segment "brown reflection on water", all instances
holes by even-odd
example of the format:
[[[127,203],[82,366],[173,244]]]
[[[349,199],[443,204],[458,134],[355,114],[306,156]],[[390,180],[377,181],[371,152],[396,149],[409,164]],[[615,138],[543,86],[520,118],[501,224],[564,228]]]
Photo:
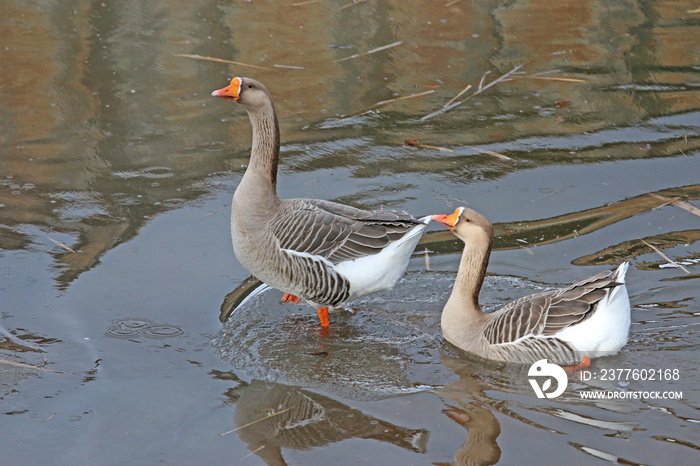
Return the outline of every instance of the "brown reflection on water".
[[[578,150],[576,140],[556,150],[513,146],[504,150],[520,164],[479,157],[463,145],[511,144],[524,138],[569,135],[635,125],[650,118],[698,110],[700,93],[691,85],[697,63],[692,40],[696,27],[686,20],[692,2],[628,3],[520,1],[506,5],[495,1],[457,3],[449,7],[426,0],[414,2],[372,1],[341,10],[336,2],[323,2],[297,7],[277,2],[201,2],[194,4],[171,1],[94,3],[81,0],[61,9],[50,3],[9,2],[3,9],[0,90],[0,174],[0,248],[21,250],[36,244],[54,254],[61,287],[98,263],[103,253],[133,237],[150,218],[208,193],[212,174],[242,171],[250,143],[250,128],[244,112],[230,103],[213,101],[208,94],[233,75],[254,75],[270,88],[278,106],[285,150],[295,143],[282,167],[296,171],[352,168],[354,177],[370,178],[379,173],[444,173],[449,177],[456,163],[470,167],[456,173],[467,182],[481,172],[494,179],[526,166],[673,155],[698,149],[700,141],[683,129],[642,151],[639,142],[619,140]],[[416,119],[437,109],[467,84],[477,85],[485,71],[492,71],[487,82],[520,63],[529,74],[493,88],[458,109],[422,124]],[[322,130],[320,124],[337,116],[362,110],[381,100],[432,89],[435,94],[401,101],[344,127]],[[410,137],[455,149],[455,158],[440,153],[386,145]],[[584,79],[585,84],[532,79],[531,74],[554,70],[556,75]],[[196,54],[248,63],[255,68],[194,60],[178,54]],[[397,41],[403,44],[388,50],[338,63],[339,59]],[[54,247],[44,237],[58,232],[77,255]],[[363,141],[334,156],[346,140]],[[375,147],[385,154],[366,165]],[[153,168],[169,169],[165,176],[152,177]],[[365,202],[360,197],[350,196],[348,202]]]
[[[239,380],[234,374],[212,371],[214,378],[235,381],[240,385],[226,392],[227,399],[236,404],[234,415],[235,430],[242,441],[246,443],[250,451],[258,456],[268,465],[286,465],[282,449],[305,451],[353,438],[370,439],[388,443],[419,453],[426,453],[430,433],[424,429],[412,429],[396,425],[365,414],[358,410],[333,399],[298,387],[257,380],[246,383]]]

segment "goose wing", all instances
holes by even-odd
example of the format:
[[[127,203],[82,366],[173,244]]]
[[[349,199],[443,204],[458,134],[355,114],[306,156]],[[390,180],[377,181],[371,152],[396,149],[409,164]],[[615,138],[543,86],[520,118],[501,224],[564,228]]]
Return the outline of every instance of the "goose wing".
[[[417,219],[405,212],[397,211],[370,211],[321,200],[293,199],[286,202],[283,212],[271,225],[271,231],[281,249],[321,257],[335,264],[379,253],[391,243],[400,240],[415,230],[416,226],[427,224],[428,219]]]
[[[615,279],[615,269],[604,271],[575,283],[568,287],[535,294],[523,297],[508,304],[495,315],[487,325],[485,335],[489,343],[496,345],[513,344],[527,338],[538,337],[552,337],[564,329],[581,323],[595,312],[598,303],[609,294],[610,290],[620,284]]]

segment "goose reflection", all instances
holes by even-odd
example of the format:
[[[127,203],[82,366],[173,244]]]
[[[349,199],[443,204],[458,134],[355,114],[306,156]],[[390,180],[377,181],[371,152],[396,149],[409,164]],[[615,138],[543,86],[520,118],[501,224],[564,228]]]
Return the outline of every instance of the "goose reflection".
[[[501,426],[494,412],[506,415],[518,421],[549,432],[556,432],[516,413],[508,407],[508,401],[489,397],[486,392],[492,390],[499,392],[530,393],[516,382],[525,380],[526,370],[519,365],[510,365],[478,359],[472,359],[463,356],[459,357],[442,354],[442,364],[456,374],[459,379],[434,392],[444,399],[445,407],[442,411],[448,418],[467,429],[468,433],[465,441],[455,454],[453,463],[435,463],[442,465],[451,464],[456,466],[479,465],[491,465],[500,462],[501,450],[497,440],[501,433]]]
[[[398,447],[425,454],[430,434],[427,430],[402,427],[371,416],[331,398],[294,386],[254,380],[246,384],[230,372],[222,373],[214,371],[213,375],[217,378],[237,381],[239,385],[226,393],[227,398],[236,404],[234,415],[235,431],[241,440],[246,443],[250,451],[259,457],[269,465],[286,465],[281,449],[305,451],[353,438],[370,439],[392,444]]]

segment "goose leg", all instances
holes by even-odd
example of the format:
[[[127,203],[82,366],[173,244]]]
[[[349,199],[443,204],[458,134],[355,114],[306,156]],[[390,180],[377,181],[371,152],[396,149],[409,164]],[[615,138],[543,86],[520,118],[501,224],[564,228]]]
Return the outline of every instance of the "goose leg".
[[[328,308],[326,307],[324,308],[319,308],[317,312],[321,323],[321,327],[326,328],[330,327],[329,326]]]
[[[299,304],[301,300],[299,297],[286,293],[285,292],[282,299],[282,303],[290,303]]]
[[[577,365],[573,366],[566,366],[562,367],[564,370],[570,373],[582,370],[588,368],[591,364],[591,359],[587,356],[584,355],[581,359],[581,360]]]

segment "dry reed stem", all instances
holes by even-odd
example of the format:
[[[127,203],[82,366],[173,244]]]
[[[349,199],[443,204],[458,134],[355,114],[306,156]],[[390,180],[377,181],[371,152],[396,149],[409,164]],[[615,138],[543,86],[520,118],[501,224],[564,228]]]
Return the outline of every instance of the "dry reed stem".
[[[461,1],[462,0],[453,0],[445,4],[445,7],[449,7],[452,6],[457,3]]]
[[[403,144],[408,146],[412,146],[422,148],[426,148],[444,151],[451,152],[455,152],[451,149],[435,146],[422,144],[417,141],[418,140],[410,139],[406,139]]]
[[[443,105],[443,107],[447,107],[460,97],[466,92],[470,89],[471,89],[472,85],[470,84],[469,84],[452,99],[450,101]]]
[[[308,5],[309,4],[320,3],[327,0],[310,0],[302,2],[292,4],[293,7]]]
[[[53,242],[53,243],[70,252],[73,253],[77,254],[77,252],[63,243],[55,240],[49,237],[48,238],[49,240]]]
[[[240,461],[244,460],[249,457],[258,452],[264,448],[265,448],[265,445],[262,445],[242,458],[241,459]]]
[[[40,426],[52,419],[52,418],[56,416],[56,413],[53,413],[47,418],[41,422],[36,425],[38,425]]]
[[[396,42],[379,47],[366,52],[363,52],[352,55],[335,61],[338,63],[348,60],[371,54],[401,45],[404,41],[396,41]]]
[[[343,10],[352,6],[365,2],[367,0],[353,0],[352,2],[341,7],[339,10]]]
[[[63,371],[50,369],[38,366],[22,363],[17,362],[0,358],[0,364],[4,364],[19,367],[33,369],[50,372],[56,373],[67,374],[71,374],[71,373]]]
[[[463,100],[453,103],[449,105],[447,104],[437,111],[420,118],[420,121],[424,121],[447,112],[453,109],[493,86],[499,83],[509,80],[512,75],[522,67],[522,65],[518,65],[510,71],[492,81],[484,86],[485,77],[491,72],[489,70],[483,75],[476,91]]]
[[[276,68],[290,69],[299,70],[303,70],[306,68],[302,66],[287,65],[283,65],[275,64],[273,66]]]
[[[348,117],[337,121],[333,123],[333,125],[345,122],[357,118],[361,116],[369,113],[373,110],[395,102],[403,100],[422,96],[430,94],[435,92],[434,90],[431,90],[409,95],[387,100],[381,101],[370,106],[365,109],[355,113]]]
[[[700,209],[685,201],[678,200],[678,198],[671,199],[654,193],[649,193],[649,195],[660,200],[665,202],[659,207],[670,204],[673,204],[699,217],[700,217]]]
[[[653,250],[669,263],[675,267],[679,268],[686,272],[688,274],[690,273],[684,266],[676,262],[671,259],[660,250],[651,244],[646,241],[642,239],[640,241],[644,243],[646,245]]]
[[[203,56],[195,54],[176,54],[175,56],[195,59],[216,62],[221,63],[234,64],[240,66],[253,68],[261,70],[270,71],[274,71],[273,69],[234,61],[212,57]]]
[[[513,79],[532,79],[537,80],[558,81],[562,82],[583,83],[587,83],[588,81],[582,79],[574,78],[550,77],[542,76],[524,76],[518,75],[513,77]]]
[[[480,153],[493,156],[500,158],[504,160],[511,160],[513,159],[509,157],[498,153],[493,151],[477,148],[479,147],[469,146],[463,146],[470,149],[478,151]]]
[[[218,435],[220,436],[229,435],[227,434],[233,433],[239,430],[254,424],[265,420],[283,413],[290,410],[292,408],[290,407],[276,412],[269,415],[265,417],[251,422],[244,425],[223,433]]]

